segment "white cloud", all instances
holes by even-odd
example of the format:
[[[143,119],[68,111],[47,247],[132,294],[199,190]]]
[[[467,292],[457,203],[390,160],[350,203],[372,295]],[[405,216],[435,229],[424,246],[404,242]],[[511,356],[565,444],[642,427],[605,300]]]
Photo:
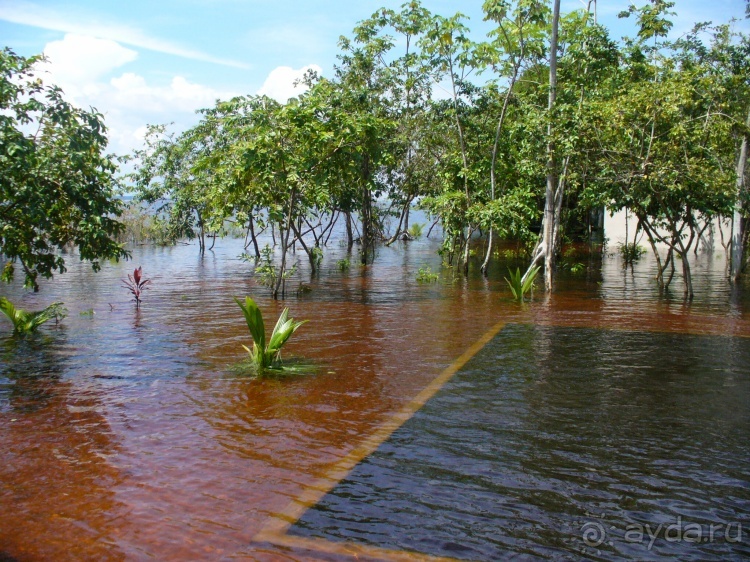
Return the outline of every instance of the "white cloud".
[[[290,98],[295,97],[305,92],[308,88],[302,84],[295,85],[296,81],[301,79],[308,70],[312,70],[320,74],[322,70],[318,65],[312,64],[296,69],[286,66],[280,66],[271,71],[258,92],[259,95],[265,95],[283,103],[287,102]]]
[[[46,75],[45,80],[60,86],[74,102],[80,96],[94,95],[98,90],[94,82],[115,69],[135,60],[139,56],[137,52],[123,47],[114,41],[87,36],[72,34],[66,34],[63,40],[50,42],[45,47],[44,52],[49,62],[37,69]]]
[[[217,99],[227,99],[234,96],[237,92],[221,91],[192,82],[181,76],[175,76],[166,84],[151,84],[142,76],[130,72],[111,79],[108,83],[102,84],[100,93],[92,100],[94,105],[104,112],[106,124],[109,128],[110,150],[119,154],[124,154],[142,146],[147,124],[173,123],[170,129],[178,133],[196,124],[198,120],[197,109],[213,107]]]
[[[198,109],[213,106],[217,99],[231,97],[231,93],[218,91],[206,86],[190,82],[182,76],[175,76],[167,86],[153,86],[148,84],[144,77],[131,73],[125,73],[119,77],[113,78],[110,82],[107,93],[113,104],[122,110],[143,111],[168,114],[175,112],[191,113]]]
[[[106,39],[154,51],[189,59],[245,69],[251,68],[248,64],[233,60],[218,58],[202,52],[146,35],[141,30],[124,25],[91,19],[84,19],[81,14],[65,14],[37,4],[16,0],[0,0],[0,20],[51,30]]]
[[[114,73],[137,58],[138,53],[111,40],[74,34],[66,34],[62,40],[48,43],[43,50],[49,61],[38,68],[37,73],[48,83],[60,86],[68,100],[83,108],[93,107],[103,114],[110,141],[109,150],[119,154],[125,154],[142,145],[147,124],[175,123],[173,129],[178,132],[197,123],[196,110],[213,106],[217,99],[233,97],[237,92],[222,91],[190,81],[183,76],[174,76],[165,83],[152,83],[143,76],[132,72]]]

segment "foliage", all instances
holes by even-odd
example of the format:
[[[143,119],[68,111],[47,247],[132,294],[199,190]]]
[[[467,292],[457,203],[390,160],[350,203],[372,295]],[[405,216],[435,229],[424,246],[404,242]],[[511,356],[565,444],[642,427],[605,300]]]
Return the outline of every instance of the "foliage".
[[[267,343],[264,324],[261,312],[254,300],[246,296],[244,303],[235,297],[235,300],[242,310],[246,320],[253,342],[252,350],[243,345],[256,369],[258,375],[262,375],[267,369],[282,369],[280,354],[282,348],[297,329],[308,320],[296,321],[292,318],[288,318],[288,308],[284,308]]]
[[[425,224],[421,223],[414,223],[409,227],[408,232],[409,236],[413,239],[420,239],[423,234]]]
[[[659,270],[659,286],[666,287],[673,276],[666,278],[662,275],[676,257],[680,258],[687,299],[693,294],[688,254],[703,224],[730,213],[736,196],[734,179],[735,142],[732,131],[737,121],[719,108],[730,101],[725,77],[715,73],[713,62],[700,53],[705,50],[694,35],[691,44],[679,43],[675,45],[659,41],[671,24],[663,19],[663,13],[672,3],[657,3],[653,7],[630,11],[639,15],[639,39],[629,43],[624,51],[622,69],[610,83],[606,94],[591,104],[588,126],[608,149],[597,153],[597,160],[593,163],[598,179],[595,189],[600,200],[607,200],[611,211],[625,209],[634,215],[654,250]],[[664,265],[655,249],[658,242],[668,246],[668,255]],[[585,193],[588,198],[594,189],[593,184]]]
[[[337,268],[341,271],[347,271],[350,267],[350,260],[348,259],[341,259],[337,261]]]
[[[330,80],[311,73],[302,79],[308,91],[282,104],[263,96],[240,96],[201,111],[200,123],[181,134],[172,134],[163,126],[151,127],[143,149],[135,153],[133,181],[141,200],[155,206],[168,240],[197,236],[203,252],[206,237],[224,232],[228,220],[246,232],[260,261],[255,269],[260,283],[270,288],[273,298],[283,297],[287,279],[296,270],[291,253],[302,246],[314,274],[337,219],[345,220],[347,250],[359,243],[361,264],[370,265],[376,257],[376,244],[420,235],[423,224],[408,224],[414,205],[440,224],[443,234],[442,259],[467,274],[472,255],[487,251],[481,269],[486,272],[490,258],[502,257],[493,248],[494,239],[512,240],[535,263],[545,259],[545,285],[550,287],[563,240],[581,239],[592,234],[593,214],[624,209],[633,215],[652,248],[661,243],[670,248],[666,260],[658,261],[660,285],[669,285],[666,269],[681,261],[687,296],[692,294],[688,252],[707,224],[737,207],[747,216],[750,196],[734,176],[741,145],[750,136],[745,121],[750,105],[750,40],[727,25],[700,24],[676,41],[668,41],[672,3],[661,1],[627,10],[621,15],[637,19],[638,36],[615,42],[588,9],[574,9],[557,20],[549,3],[538,0],[487,0],[482,3],[489,32],[484,41],[474,41],[463,14],[433,15],[416,0],[410,0],[397,10],[382,8],[357,24],[350,37],[341,37],[339,61]],[[260,251],[255,228],[271,228],[275,247]],[[585,266],[564,259],[561,267],[581,272]],[[436,83],[446,87],[448,95],[433,95]],[[479,236],[486,238],[482,244],[469,244]]]
[[[267,243],[261,251],[261,257],[257,262],[255,269],[255,275],[258,279],[258,283],[263,286],[272,289],[278,285],[279,281],[284,282],[292,276],[296,271],[296,265],[283,271],[275,265],[273,255],[273,248]]]
[[[142,266],[134,270],[133,274],[128,274],[128,278],[123,280],[123,286],[129,290],[134,297],[136,304],[136,308],[139,308],[143,291],[151,284],[151,279],[142,276]]]
[[[439,277],[438,273],[433,273],[430,267],[426,265],[426,267],[419,268],[416,278],[417,282],[422,283],[433,283],[438,281]]]
[[[38,291],[38,277],[51,278],[54,272],[65,272],[65,260],[59,252],[69,246],[77,248],[80,259],[90,261],[95,271],[100,269],[100,260],[125,258],[129,255],[115,240],[123,228],[116,218],[121,212],[121,204],[114,196],[116,164],[113,157],[104,154],[107,144],[106,129],[99,113],[79,109],[63,99],[63,93],[58,87],[46,85],[34,75],[36,65],[45,59],[38,56],[25,58],[6,48],[0,51],[0,189],[0,252],[10,259],[2,273],[2,280],[9,282],[14,274],[14,262],[21,265],[26,285]]]
[[[168,246],[176,243],[175,233],[168,220],[161,217],[156,213],[149,212],[142,203],[132,201],[123,208],[119,220],[123,226],[123,230],[117,237],[117,242],[135,244],[152,243],[159,246]]]
[[[526,294],[532,290],[534,282],[538,273],[541,268],[539,266],[535,266],[530,270],[525,279],[522,278],[522,274],[520,268],[516,269],[515,273],[508,267],[508,271],[511,279],[505,278],[505,279],[509,286],[514,297],[517,301],[522,302],[525,298]]]
[[[625,264],[631,264],[639,260],[646,253],[646,249],[634,242],[630,243],[620,243],[618,246],[618,250]]]
[[[28,312],[16,307],[6,298],[2,297],[0,300],[0,309],[12,323],[14,327],[14,334],[18,335],[22,335],[34,332],[43,324],[52,319],[58,322],[67,316],[67,310],[63,307],[63,303],[57,302],[50,305],[41,311],[33,312]]]

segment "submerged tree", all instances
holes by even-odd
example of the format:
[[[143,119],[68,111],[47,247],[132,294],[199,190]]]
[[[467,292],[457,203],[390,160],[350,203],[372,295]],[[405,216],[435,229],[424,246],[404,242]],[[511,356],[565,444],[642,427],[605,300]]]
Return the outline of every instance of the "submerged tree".
[[[612,97],[597,104],[597,132],[602,143],[600,181],[613,210],[626,209],[638,218],[638,226],[646,234],[658,265],[657,277],[660,288],[668,287],[675,271],[675,262],[679,259],[684,281],[684,293],[687,298],[693,298],[693,289],[689,253],[706,224],[730,212],[734,196],[734,153],[732,135],[732,121],[723,111],[724,100],[720,96],[721,85],[705,66],[675,55],[668,45],[659,43],[657,39],[664,36],[671,24],[662,17],[671,3],[662,3],[655,8],[645,8],[638,12],[640,27],[639,39],[627,46],[622,72],[613,86]],[[663,261],[656,244],[663,244],[668,250]]]
[[[62,91],[34,77],[34,66],[44,59],[40,57],[23,58],[6,48],[0,52],[0,253],[8,259],[2,272],[2,280],[9,282],[14,276],[14,264],[18,263],[23,271],[26,285],[38,291],[38,276],[49,278],[56,272],[65,272],[65,261],[59,252],[68,245],[77,248],[81,259],[90,261],[95,271],[100,268],[100,260],[125,258],[129,254],[114,240],[124,227],[116,220],[121,211],[121,204],[115,196],[114,174],[117,168],[113,157],[104,153],[107,143],[106,131],[100,113],[78,109],[64,100]]]
[[[410,208],[415,202],[443,227],[443,259],[468,274],[471,250],[481,246],[481,269],[486,272],[493,254],[493,237],[514,239],[531,262],[525,278],[544,260],[545,287],[551,291],[556,259],[572,237],[591,235],[591,211],[623,209],[637,218],[639,231],[647,236],[659,264],[659,285],[668,287],[679,259],[688,297],[692,292],[688,254],[714,219],[735,213],[735,226],[744,223],[747,211],[746,168],[750,99],[748,40],[724,28],[703,27],[673,43],[666,40],[670,2],[659,1],[625,12],[638,18],[639,37],[616,44],[587,8],[561,15],[560,3],[535,0],[486,0],[482,8],[494,27],[486,42],[474,43],[461,13],[448,18],[431,14],[416,0],[408,1],[399,10],[381,9],[357,25],[351,38],[341,38],[339,62],[331,79],[306,75],[307,93],[283,103],[259,96],[238,97],[202,111],[201,123],[180,135],[168,137],[163,129],[152,129],[134,176],[145,201],[163,201],[176,236],[198,236],[203,251],[207,233],[220,231],[227,219],[245,225],[259,257],[256,229],[270,225],[274,248],[265,252],[266,264],[275,258],[273,295],[282,297],[296,247],[304,249],[314,275],[337,219],[344,217],[348,251],[358,240],[362,265],[372,264],[377,243],[408,238]],[[384,215],[397,218],[396,228],[388,233]],[[712,30],[712,44],[704,46],[698,36]],[[738,228],[734,247],[740,252],[744,238]],[[439,100],[432,93],[441,86],[448,93]],[[734,258],[734,278],[742,258]]]

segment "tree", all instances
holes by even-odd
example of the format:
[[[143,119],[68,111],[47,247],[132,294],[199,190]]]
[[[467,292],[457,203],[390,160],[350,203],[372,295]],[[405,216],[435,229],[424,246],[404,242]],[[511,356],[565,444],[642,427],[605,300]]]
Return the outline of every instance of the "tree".
[[[121,202],[114,197],[116,165],[112,156],[104,153],[107,143],[106,131],[101,115],[94,110],[82,110],[65,101],[59,87],[46,85],[34,75],[34,65],[44,60],[41,56],[23,58],[6,47],[0,54],[0,250],[7,260],[0,278],[9,283],[14,275],[15,264],[20,264],[25,276],[25,285],[38,290],[37,277],[51,278],[54,272],[66,272],[65,261],[59,252],[66,247],[76,247],[81,259],[90,261],[95,272],[100,268],[99,260],[125,258],[129,254],[114,240],[124,227],[116,220],[121,211]]]
[[[358,193],[356,207],[361,223],[361,264],[366,265],[374,261],[377,219],[375,201],[385,190],[380,173],[392,155],[388,149],[388,140],[392,138],[396,124],[388,109],[386,95],[389,85],[389,73],[384,58],[392,46],[392,37],[379,36],[380,26],[372,20],[366,20],[355,27],[353,40],[341,37],[339,44],[343,52],[339,57],[340,63],[335,69],[336,75],[330,105],[338,124],[337,130],[341,135],[342,148],[337,160],[344,165],[339,171],[341,178],[355,188]]]
[[[197,127],[177,135],[168,132],[165,125],[149,126],[145,139],[145,148],[136,151],[131,158],[135,161],[134,172],[129,175],[139,200],[156,206],[156,216],[164,216],[167,229],[166,241],[175,243],[182,238],[198,238],[200,254],[204,253],[206,248],[205,239],[209,212],[208,189],[211,173],[198,167],[196,162],[206,144],[206,135],[194,132]]]
[[[495,21],[497,28],[489,34],[494,40],[482,45],[482,57],[498,76],[507,79],[508,83],[502,98],[502,108],[497,123],[494,140],[492,146],[490,172],[490,201],[495,201],[497,196],[497,165],[501,136],[515,85],[525,66],[538,62],[544,51],[542,44],[547,16],[547,8],[545,4],[536,0],[520,0],[514,7],[507,0],[485,0],[483,7],[486,14],[485,20]],[[492,241],[495,228],[492,224],[489,230],[486,257],[480,269],[486,274],[489,261],[492,254]]]
[[[451,256],[463,248],[463,274],[468,275],[469,242],[476,227],[470,222],[468,210],[473,201],[472,192],[472,169],[466,135],[466,114],[471,104],[466,102],[467,94],[475,90],[468,82],[468,78],[475,69],[475,45],[468,39],[469,29],[462,23],[466,16],[459,12],[450,18],[435,16],[429,31],[421,43],[434,71],[434,79],[437,84],[447,77],[450,82],[450,91],[451,103],[450,109],[443,104],[439,104],[446,116],[451,117],[454,122],[460,158],[457,174],[452,174],[456,180],[460,179],[462,184],[462,193],[456,185],[444,191],[432,202],[428,202],[432,212],[440,216],[443,223],[445,235],[444,248]],[[464,216],[460,218],[461,211]]]
[[[735,145],[731,129],[740,119],[733,119],[725,113],[727,105],[722,93],[723,73],[710,72],[710,66],[693,54],[675,53],[672,45],[658,43],[655,38],[665,35],[671,24],[661,16],[671,3],[660,3],[637,11],[640,27],[639,39],[626,46],[621,74],[614,81],[611,98],[598,100],[591,115],[602,145],[598,187],[604,188],[611,210],[628,209],[638,220],[638,227],[646,234],[658,265],[657,278],[660,288],[668,288],[674,274],[676,259],[681,263],[685,298],[694,297],[688,252],[698,240],[703,229],[716,217],[729,215],[736,194],[734,176]],[[666,245],[667,253],[663,263],[656,244]],[[645,43],[654,39],[654,46]]]

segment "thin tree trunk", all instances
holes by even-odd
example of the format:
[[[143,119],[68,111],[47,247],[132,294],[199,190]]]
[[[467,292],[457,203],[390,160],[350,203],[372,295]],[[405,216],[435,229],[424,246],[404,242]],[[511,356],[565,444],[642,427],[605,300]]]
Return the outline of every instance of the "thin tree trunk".
[[[347,239],[347,253],[351,253],[354,241],[353,237],[352,228],[352,223],[351,214],[348,210],[345,214],[345,223]]]
[[[246,251],[250,243],[250,227],[249,224],[246,230],[246,236],[245,234],[244,245],[243,247]]]
[[[362,226],[361,241],[362,245],[361,260],[361,265],[367,265],[374,241],[372,222],[372,197],[369,189],[370,167],[369,157],[366,154],[363,160],[362,175],[362,211],[361,218]]]
[[[463,168],[462,173],[467,206],[470,206],[471,201],[468,183],[468,163],[465,139],[464,133],[459,114],[458,97],[452,58],[449,57],[449,71],[451,78],[452,93],[455,117],[459,137]],[[466,225],[466,245],[463,257],[464,263],[464,275],[468,275],[469,241],[472,231],[471,225]]]
[[[317,270],[317,266],[315,262],[314,256],[311,248],[309,248],[303,239],[298,227],[292,221],[292,227],[295,235],[295,239],[299,241],[308,257],[311,267],[311,273],[315,274]]]
[[[547,149],[547,180],[544,219],[544,232],[543,239],[545,243],[544,251],[545,263],[545,288],[549,293],[552,289],[552,284],[554,263],[555,239],[554,235],[556,223],[560,218],[555,216],[555,197],[557,190],[557,181],[555,155],[555,145],[553,140],[552,113],[555,105],[557,84],[557,59],[558,37],[560,10],[560,0],[555,0],[554,6],[550,47],[549,91],[548,108],[548,120],[547,134],[548,138]]]
[[[496,130],[492,152],[490,172],[491,201],[494,201],[496,196],[496,169],[497,155],[500,136],[506,115],[510,97],[518,76],[521,62],[519,60],[514,69],[510,83],[506,92]],[[487,250],[485,259],[480,269],[486,276],[488,264],[492,253],[492,249],[493,227],[489,229]]]
[[[732,223],[732,254],[730,276],[730,281],[735,284],[739,279],[742,269],[744,253],[742,226],[742,201],[745,188],[745,172],[748,155],[748,131],[746,130],[743,136],[741,147],[736,169],[737,200],[736,200]],[[746,128],[750,129],[750,109],[746,121]]]
[[[399,222],[397,227],[392,237],[387,241],[385,245],[388,246],[392,245],[398,238],[402,233],[408,233],[408,213],[412,200],[410,196],[405,203],[400,215]],[[404,224],[404,220],[406,220],[406,224],[402,231],[402,227]]]
[[[285,278],[287,250],[289,241],[289,237],[292,230],[293,222],[292,218],[295,199],[295,192],[293,188],[292,193],[291,191],[286,227],[283,231],[280,223],[279,227],[282,249],[281,265],[280,270],[273,293],[273,299],[278,301],[279,291],[281,289],[282,298],[284,297],[285,289]]]
[[[261,255],[260,252],[254,228],[254,221],[251,213],[249,220],[249,227],[251,238],[254,248],[256,258],[260,258]]]
[[[434,227],[438,224],[439,220],[439,219],[435,221],[434,221],[432,225],[430,227],[427,233],[426,238],[430,238],[429,237]]]

